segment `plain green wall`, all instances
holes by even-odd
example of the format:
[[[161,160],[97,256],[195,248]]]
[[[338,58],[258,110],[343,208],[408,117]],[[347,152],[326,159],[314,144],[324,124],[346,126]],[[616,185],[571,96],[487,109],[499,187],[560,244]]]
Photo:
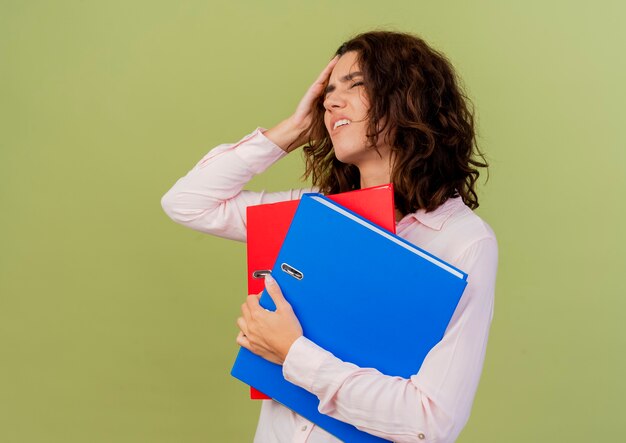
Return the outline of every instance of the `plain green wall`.
[[[481,188],[480,214],[495,228],[501,248],[495,310],[484,371],[472,414],[459,442],[623,442],[626,386],[625,277],[626,178],[625,87],[626,8],[618,2],[557,2],[279,1],[219,3],[206,1],[0,1],[0,442],[251,442],[260,403],[248,401],[246,388],[228,375],[237,350],[235,321],[245,294],[245,245],[192,231],[172,222],[161,209],[160,197],[214,145],[236,141],[259,126],[270,127],[286,117],[340,43],[356,33],[378,27],[418,33],[452,59],[476,107],[481,146],[491,163],[489,182]],[[292,154],[252,182],[249,188],[275,190],[301,186],[301,155]]]

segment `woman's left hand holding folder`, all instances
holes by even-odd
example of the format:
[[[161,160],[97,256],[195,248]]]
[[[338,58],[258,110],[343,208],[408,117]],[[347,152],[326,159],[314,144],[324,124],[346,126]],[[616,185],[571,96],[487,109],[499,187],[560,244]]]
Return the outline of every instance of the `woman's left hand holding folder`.
[[[241,346],[271,362],[282,365],[291,346],[299,337],[303,335],[302,328],[290,305],[284,297],[280,288],[270,274],[265,277],[265,286],[276,307],[276,311],[268,311],[259,304],[260,294],[250,295],[241,307],[243,316],[237,319],[237,324],[240,330],[236,342]]]

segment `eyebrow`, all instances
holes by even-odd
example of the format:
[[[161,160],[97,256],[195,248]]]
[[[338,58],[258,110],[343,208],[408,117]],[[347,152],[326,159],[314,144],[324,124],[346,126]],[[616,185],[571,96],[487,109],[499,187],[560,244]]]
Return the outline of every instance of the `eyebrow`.
[[[351,80],[359,76],[363,77],[363,73],[361,71],[358,71],[351,73],[339,79],[340,82],[346,82]],[[336,89],[335,85],[331,84],[330,84],[325,88],[324,93],[324,95],[328,94]]]

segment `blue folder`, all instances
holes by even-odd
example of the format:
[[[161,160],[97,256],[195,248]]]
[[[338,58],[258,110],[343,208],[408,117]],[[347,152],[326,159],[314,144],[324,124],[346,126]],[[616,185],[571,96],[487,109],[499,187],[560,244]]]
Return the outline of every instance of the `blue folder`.
[[[374,368],[387,375],[407,378],[418,372],[426,355],[442,338],[467,283],[467,274],[401,238],[379,227],[320,194],[305,194],[300,202],[272,271],[273,275],[302,325],[304,336],[342,360],[364,367]],[[364,432],[349,424],[320,413],[318,409],[319,401],[315,395],[285,380],[281,368],[241,347],[230,374],[266,394],[345,442],[382,442],[386,440]],[[265,289],[259,301],[266,309],[275,310],[275,305]]]

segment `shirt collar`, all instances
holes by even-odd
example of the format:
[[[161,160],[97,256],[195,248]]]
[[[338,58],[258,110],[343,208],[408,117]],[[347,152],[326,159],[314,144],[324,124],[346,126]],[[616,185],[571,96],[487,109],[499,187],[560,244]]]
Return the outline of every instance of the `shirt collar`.
[[[444,224],[447,220],[458,208],[464,204],[462,198],[459,196],[453,198],[449,198],[437,208],[431,212],[427,212],[423,209],[420,209],[413,213],[407,215],[407,217],[411,217],[427,227],[437,231],[441,230]]]

